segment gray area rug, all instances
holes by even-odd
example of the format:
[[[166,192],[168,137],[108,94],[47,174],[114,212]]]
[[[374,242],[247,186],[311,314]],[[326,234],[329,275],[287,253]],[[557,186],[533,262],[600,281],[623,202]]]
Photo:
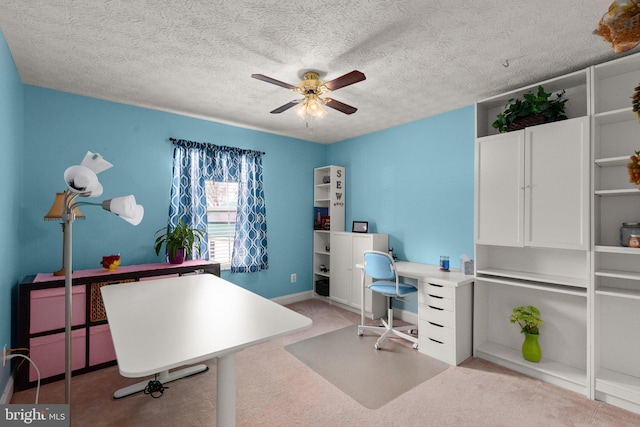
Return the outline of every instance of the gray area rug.
[[[324,378],[363,406],[370,409],[378,409],[402,394],[446,370],[449,365],[392,340],[385,341],[381,350],[376,350],[373,345],[379,336],[368,333],[361,337],[357,335],[357,324],[285,346],[287,351],[299,359]]]

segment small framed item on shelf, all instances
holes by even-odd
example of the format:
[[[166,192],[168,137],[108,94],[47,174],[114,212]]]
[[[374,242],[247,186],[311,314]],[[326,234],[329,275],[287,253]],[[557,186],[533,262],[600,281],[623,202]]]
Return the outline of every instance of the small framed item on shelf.
[[[353,221],[352,224],[352,232],[359,233],[367,233],[368,231],[368,222],[366,221]]]

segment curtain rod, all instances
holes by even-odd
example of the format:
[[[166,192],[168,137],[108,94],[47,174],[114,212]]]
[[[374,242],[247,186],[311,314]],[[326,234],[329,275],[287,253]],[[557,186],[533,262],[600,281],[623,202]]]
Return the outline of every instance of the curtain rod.
[[[169,139],[170,142],[177,142],[178,140],[178,139],[171,137]],[[261,152],[262,155],[266,155],[266,152]],[[257,151],[255,150],[247,150],[250,151]]]

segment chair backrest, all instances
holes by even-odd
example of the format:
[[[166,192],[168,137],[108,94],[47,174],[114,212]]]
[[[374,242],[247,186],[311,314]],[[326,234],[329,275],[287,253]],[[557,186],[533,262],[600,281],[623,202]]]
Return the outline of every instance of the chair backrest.
[[[394,259],[387,253],[378,251],[364,251],[364,269],[367,275],[376,280],[396,281],[397,285],[397,277]]]

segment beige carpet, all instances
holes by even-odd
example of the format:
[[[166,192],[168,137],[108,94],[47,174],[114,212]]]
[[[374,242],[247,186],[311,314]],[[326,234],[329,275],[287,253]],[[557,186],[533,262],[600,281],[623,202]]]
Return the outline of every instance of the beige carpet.
[[[367,409],[284,349],[287,345],[359,323],[359,315],[318,300],[308,300],[288,306],[313,320],[312,328],[249,348],[237,354],[237,427],[319,427],[336,426],[345,427],[396,426],[400,427],[451,426],[536,426],[640,426],[640,416],[624,410],[522,375],[482,360],[473,358],[456,367],[452,366],[440,374],[418,385],[378,409]],[[168,384],[169,388],[159,400],[142,394],[119,400],[112,399],[113,391],[137,381],[121,377],[115,367],[73,377],[71,415],[73,427],[177,427],[214,426],[216,413],[216,360],[206,362],[211,368],[208,372]],[[40,403],[64,403],[64,381],[42,386]],[[15,393],[11,403],[33,403],[35,388]],[[404,345],[401,339],[394,345]]]
[[[289,345],[284,348],[308,366],[366,408],[377,409],[411,389],[447,369],[450,365],[420,353],[412,348],[392,342],[386,342],[379,351],[373,347],[379,336],[368,333],[363,336],[357,336],[357,324]]]

